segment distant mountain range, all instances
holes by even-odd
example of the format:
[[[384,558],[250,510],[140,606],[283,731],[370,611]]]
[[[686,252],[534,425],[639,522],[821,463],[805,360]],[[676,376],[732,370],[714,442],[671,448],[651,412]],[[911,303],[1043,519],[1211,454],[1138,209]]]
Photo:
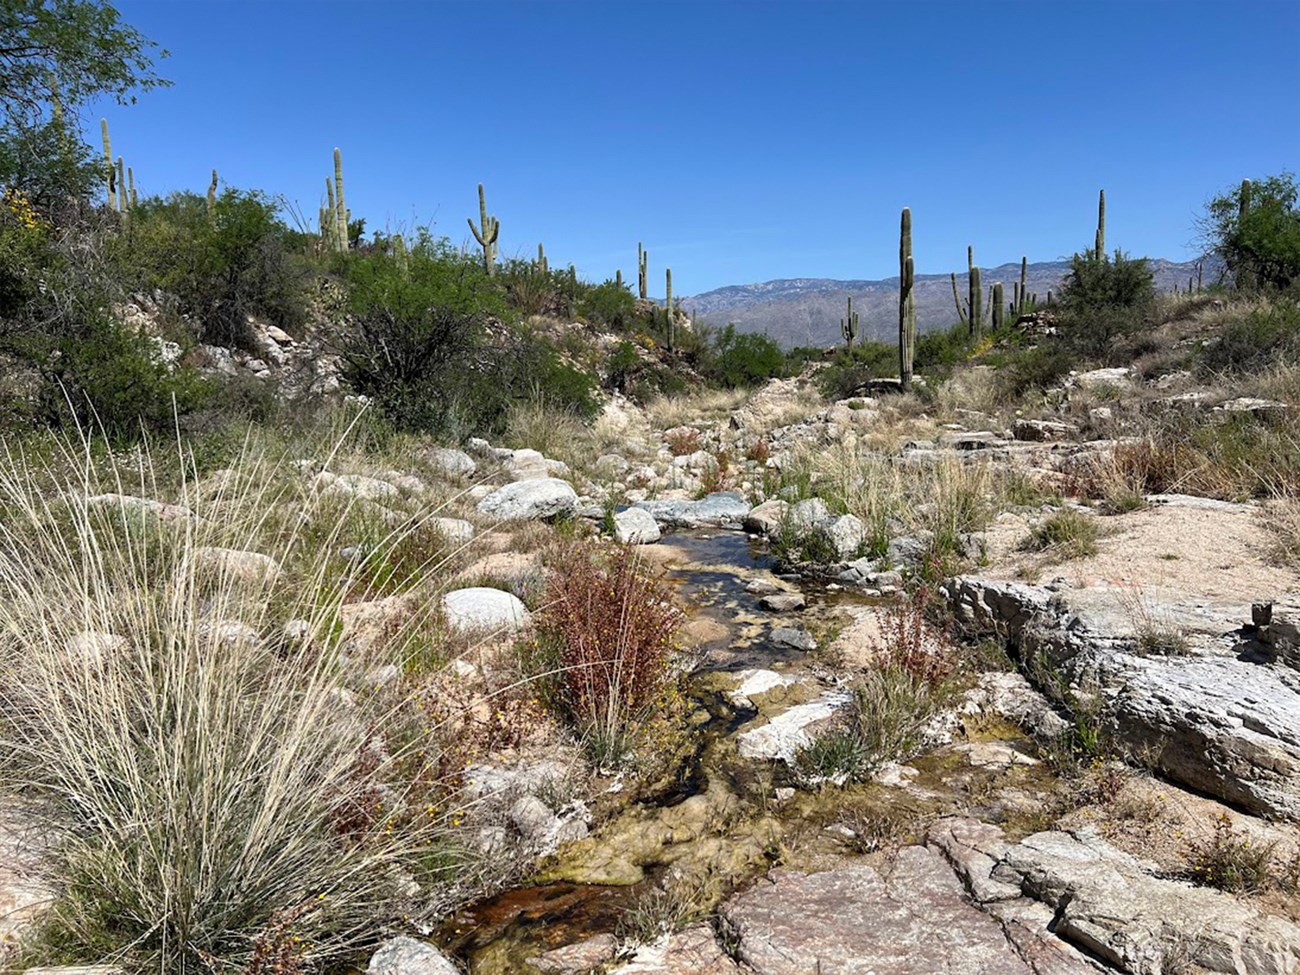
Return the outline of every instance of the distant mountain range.
[[[846,299],[851,295],[860,318],[860,338],[893,341],[897,335],[898,276],[880,280],[842,280],[818,278],[784,279],[745,285],[728,286],[681,299],[681,306],[693,317],[712,325],[736,324],[738,331],[766,333],[784,346],[827,346],[841,342],[840,322],[845,313]],[[918,330],[923,332],[949,327],[957,321],[949,274],[916,275],[915,284]],[[1057,294],[1070,265],[1067,261],[1029,263],[1027,270],[1027,289],[1044,303],[1049,291]],[[1174,262],[1162,259],[1150,259],[1158,291],[1187,287],[1188,279],[1196,274],[1196,261]],[[987,302],[988,287],[998,282],[1003,283],[1007,302],[1012,299],[1013,283],[1019,281],[1020,267],[1019,263],[980,269]],[[1204,284],[1214,283],[1219,267],[1207,258],[1204,270]],[[959,293],[964,299],[968,285],[965,267],[957,275]]]

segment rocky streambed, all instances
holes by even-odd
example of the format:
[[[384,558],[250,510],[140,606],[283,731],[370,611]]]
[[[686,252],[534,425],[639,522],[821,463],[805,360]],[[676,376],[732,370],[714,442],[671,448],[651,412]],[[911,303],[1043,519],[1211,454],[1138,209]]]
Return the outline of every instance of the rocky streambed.
[[[787,762],[810,735],[829,725],[845,696],[841,680],[865,651],[878,600],[777,575],[762,543],[740,532],[696,528],[670,533],[653,549],[691,608],[690,634],[701,655],[689,689],[692,750],[680,774],[658,791],[621,803],[615,794],[589,836],[563,845],[542,863],[530,883],[455,914],[436,935],[443,948],[474,973],[851,973],[1293,972],[1300,969],[1300,930],[1286,911],[1189,882],[1159,856],[1143,857],[1134,836],[1177,830],[1180,814],[1201,799],[1149,778],[1109,785],[1115,795],[1093,795],[1053,773],[1031,731],[1049,739],[1065,726],[1063,712],[1016,673],[985,673],[960,697],[933,749],[905,765],[886,765],[865,785],[801,789]],[[970,623],[1013,605],[957,581],[946,590]],[[1137,812],[1110,810],[1122,792]]]

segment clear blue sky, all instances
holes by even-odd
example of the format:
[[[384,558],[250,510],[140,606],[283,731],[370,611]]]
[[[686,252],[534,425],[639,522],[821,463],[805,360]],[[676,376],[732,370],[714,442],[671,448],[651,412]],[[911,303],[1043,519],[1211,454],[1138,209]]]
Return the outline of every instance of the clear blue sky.
[[[1300,3],[1131,0],[1127,2],[620,2],[397,2],[326,0],[116,0],[124,18],[172,52],[161,68],[175,87],[143,95],[134,107],[105,106],[115,143],[145,191],[204,190],[213,165],[228,184],[280,193],[315,217],[335,145],[343,150],[349,206],[372,229],[430,221],[457,244],[469,237],[464,218],[477,214],[476,183],[485,182],[490,210],[501,218],[502,254],[529,256],[543,240],[552,265],[576,264],[583,277],[634,276],[637,240],[650,249],[652,292],[662,294],[664,265],[672,265],[677,294],[782,277],[876,278],[897,274],[898,210],[911,206],[918,273],[964,268],[968,242],[982,265],[1057,259],[1092,242],[1097,189],[1107,189],[1108,243],[1139,255],[1185,258],[1194,255],[1193,221],[1207,197],[1243,178],[1300,169]],[[86,131],[97,141],[97,108]]]

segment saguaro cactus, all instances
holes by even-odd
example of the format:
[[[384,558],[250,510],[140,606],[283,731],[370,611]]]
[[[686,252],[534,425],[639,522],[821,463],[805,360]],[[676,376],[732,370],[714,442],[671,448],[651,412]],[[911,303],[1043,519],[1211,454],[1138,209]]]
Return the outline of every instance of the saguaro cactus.
[[[126,187],[126,169],[123,158],[119,156],[116,165],[116,182],[118,190],[118,208],[120,212],[125,213],[129,210],[129,200]]]
[[[482,249],[485,268],[489,276],[494,275],[499,233],[499,220],[495,217],[490,217],[487,210],[483,184],[479,183],[478,192],[480,208],[480,225],[476,227],[471,217],[466,219],[476,240]]]
[[[841,320],[841,333],[846,342],[847,351],[851,354],[854,340],[858,334],[859,328],[859,314],[853,311],[852,299],[850,295],[847,299],[846,317]]]
[[[1029,309],[1029,300],[1027,286],[1027,257],[1023,256],[1022,258],[1018,296],[1017,314],[1025,314]]]
[[[960,325],[973,332],[971,328],[966,305],[965,307],[958,293],[955,271],[950,273],[951,285],[954,302],[958,316]]]
[[[675,319],[672,295],[672,279],[671,268],[666,268],[666,294],[665,305],[666,311],[667,347],[671,352],[675,346]]]
[[[970,317],[970,334],[978,335],[983,331],[983,318],[981,276],[980,268],[973,261],[973,246],[968,245],[968,309]]]
[[[643,300],[647,300],[647,291],[648,283],[647,279],[648,263],[648,251],[644,250],[641,242],[638,242],[638,286],[639,298]]]
[[[618,289],[622,290],[624,286],[621,269],[616,269],[615,282]]]
[[[1004,311],[1006,307],[1004,301],[1004,289],[1002,283],[993,284],[992,307],[992,326],[995,331],[1001,328],[1004,322]]]
[[[111,147],[111,143],[108,124],[106,119],[101,119],[101,131],[103,144],[107,203],[111,210],[117,210],[116,178]]]
[[[207,213],[210,221],[215,220],[216,195],[218,184],[218,171],[214,168],[211,175],[211,179],[207,193]]]
[[[900,239],[899,355],[900,359],[900,383],[904,390],[910,389],[912,383],[916,327],[914,284],[914,265],[912,251],[911,216],[909,208],[903,208],[901,216]]]
[[[1100,261],[1104,259],[1105,255],[1105,198],[1104,189],[1099,191],[1098,220],[1095,238],[1095,254],[1096,260]]]
[[[539,241],[538,248],[538,256],[536,264],[537,269],[543,274],[549,274],[549,264],[544,252],[543,244]]]
[[[342,253],[347,251],[349,243],[348,218],[349,214],[345,204],[342,162],[340,149],[335,146],[334,153],[335,214],[336,224],[336,234],[335,245],[337,250]]]

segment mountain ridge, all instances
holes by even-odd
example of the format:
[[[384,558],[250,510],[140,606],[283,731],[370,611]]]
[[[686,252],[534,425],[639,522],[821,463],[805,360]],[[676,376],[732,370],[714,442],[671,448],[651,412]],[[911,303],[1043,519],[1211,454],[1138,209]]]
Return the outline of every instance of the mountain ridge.
[[[859,338],[892,341],[897,333],[898,276],[879,279],[788,278],[746,284],[728,285],[681,299],[681,304],[692,318],[714,326],[734,323],[738,331],[766,333],[785,347],[801,345],[824,346],[841,342],[840,325],[849,295],[861,319]],[[949,327],[957,321],[950,274],[916,274],[915,285],[918,330],[925,332]],[[1048,291],[1058,292],[1071,264],[1068,260],[1031,263],[1027,266],[1027,289],[1044,302]],[[1178,262],[1160,258],[1149,258],[1158,292],[1187,287],[1189,277],[1196,277],[1198,260]],[[994,283],[1003,282],[1007,302],[1011,300],[1014,282],[1019,282],[1019,261],[981,269],[987,313],[988,290]],[[1214,282],[1220,266],[1210,258],[1202,258],[1204,284]],[[965,267],[957,273],[958,294],[964,299],[967,291],[967,273]]]

